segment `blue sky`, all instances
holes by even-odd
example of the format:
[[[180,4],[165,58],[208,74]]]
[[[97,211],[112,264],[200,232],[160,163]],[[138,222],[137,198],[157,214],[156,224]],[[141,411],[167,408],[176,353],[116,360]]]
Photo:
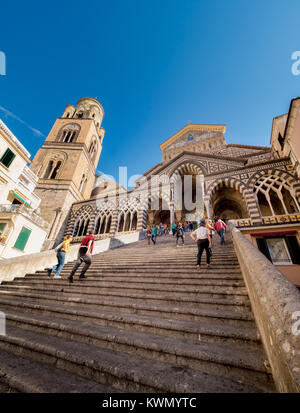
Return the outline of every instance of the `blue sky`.
[[[128,166],[129,175],[143,173],[161,160],[159,144],[186,125],[189,120],[193,123],[223,123],[227,125],[226,140],[230,143],[269,145],[272,118],[288,111],[290,99],[300,95],[300,76],[294,76],[291,71],[293,51],[300,50],[299,24],[300,0],[233,0],[212,2],[196,0],[112,0],[68,1],[29,2],[6,2],[1,5],[0,50],[6,54],[6,76],[0,76],[0,116],[31,153],[33,157],[57,118],[61,116],[67,103],[75,104],[81,96],[97,97],[105,109],[103,127],[107,130],[98,169],[117,177],[119,166]]]

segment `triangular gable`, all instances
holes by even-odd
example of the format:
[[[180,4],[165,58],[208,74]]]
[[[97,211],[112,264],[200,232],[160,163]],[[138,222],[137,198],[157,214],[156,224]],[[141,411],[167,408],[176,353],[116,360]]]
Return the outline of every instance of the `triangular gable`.
[[[163,151],[167,148],[169,149],[178,147],[187,146],[190,144],[198,143],[199,141],[203,141],[206,139],[217,137],[219,136],[225,143],[224,134],[226,130],[226,125],[196,124],[188,124],[183,128],[169,138],[160,145],[160,149]]]
[[[233,170],[244,166],[245,162],[245,159],[236,158],[232,158],[221,156],[209,154],[204,154],[188,152],[182,152],[176,157],[164,164],[158,164],[157,167],[149,171],[143,175],[148,178],[152,175],[160,175],[165,174],[169,175],[170,172],[178,166],[186,162],[189,163],[194,163],[200,167],[203,171],[204,175],[229,170]]]

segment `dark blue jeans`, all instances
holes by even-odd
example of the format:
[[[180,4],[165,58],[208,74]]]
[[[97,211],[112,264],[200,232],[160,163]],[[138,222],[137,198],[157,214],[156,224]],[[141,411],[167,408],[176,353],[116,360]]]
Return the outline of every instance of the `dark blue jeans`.
[[[156,239],[157,235],[153,235],[152,233],[151,239],[154,245],[156,244]]]
[[[58,264],[54,266],[53,265],[51,272],[56,271],[56,275],[60,275],[60,273],[64,265],[65,261],[65,252],[61,251],[58,251],[57,254]]]
[[[225,243],[224,232],[225,234],[225,229],[223,228],[224,229],[220,229],[218,232],[219,235],[221,239],[221,244],[224,244]]]

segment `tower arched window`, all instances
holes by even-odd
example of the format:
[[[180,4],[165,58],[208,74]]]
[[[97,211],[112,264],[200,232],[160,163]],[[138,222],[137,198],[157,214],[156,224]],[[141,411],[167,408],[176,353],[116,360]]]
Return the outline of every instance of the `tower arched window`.
[[[56,179],[58,173],[61,165],[63,163],[60,161],[58,161],[51,174],[49,178],[50,179]]]
[[[62,161],[59,161],[55,162],[54,160],[50,160],[44,174],[43,179],[56,179],[62,164]]]
[[[76,135],[76,131],[68,131],[64,130],[63,132],[62,139],[63,142],[73,142]]]
[[[80,131],[80,126],[76,124],[70,124],[65,126],[64,126],[58,136],[57,140],[68,143],[75,142]]]
[[[49,162],[43,177],[44,179],[48,179],[53,169],[54,163],[54,161],[52,160]]]
[[[80,183],[79,190],[83,195],[87,182],[87,179],[84,173],[83,175]]]
[[[97,144],[95,138],[91,143],[88,151],[91,157],[93,158],[96,153]]]

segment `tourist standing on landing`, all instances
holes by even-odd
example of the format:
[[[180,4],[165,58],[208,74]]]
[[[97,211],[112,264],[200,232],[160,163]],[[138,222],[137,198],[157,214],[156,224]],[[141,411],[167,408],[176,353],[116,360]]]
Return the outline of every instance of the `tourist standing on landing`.
[[[158,231],[158,227],[159,229],[158,225],[154,225],[152,229],[152,232],[151,239],[154,245],[156,244],[157,235]]]
[[[176,243],[177,247],[179,246],[178,243],[179,238],[183,239],[182,240],[182,245],[184,245],[184,230],[181,223],[179,223],[176,229]]]
[[[204,248],[206,252],[206,257],[207,267],[211,266],[210,265],[210,253],[209,249],[211,248],[211,238],[210,231],[205,226],[205,222],[201,221],[198,229],[197,229],[190,234],[191,238],[196,242],[197,242],[198,249],[197,260],[197,268],[200,269],[201,263],[201,259]]]

